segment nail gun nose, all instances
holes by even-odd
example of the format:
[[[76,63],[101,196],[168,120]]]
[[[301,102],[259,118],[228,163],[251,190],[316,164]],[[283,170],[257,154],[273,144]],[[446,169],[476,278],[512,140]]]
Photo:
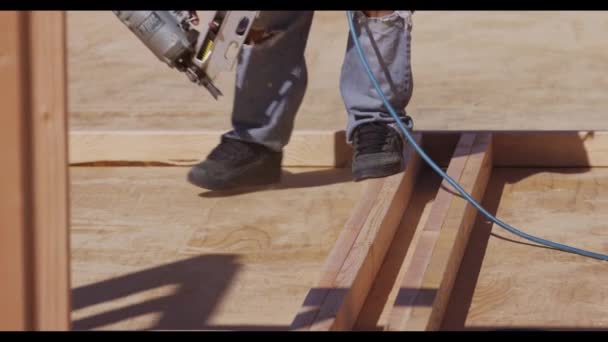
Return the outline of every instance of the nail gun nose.
[[[221,22],[215,20],[211,22],[210,23],[209,25],[211,30],[216,33],[217,31],[218,33],[221,23]]]

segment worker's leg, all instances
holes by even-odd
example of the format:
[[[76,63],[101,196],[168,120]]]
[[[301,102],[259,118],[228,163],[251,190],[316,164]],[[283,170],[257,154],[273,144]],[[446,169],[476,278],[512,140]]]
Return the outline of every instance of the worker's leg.
[[[204,161],[193,168],[188,177],[191,183],[204,188],[213,189],[230,189],[238,186],[270,184],[280,181],[282,154],[282,149],[288,142],[292,132],[295,116],[303,99],[307,83],[307,73],[304,52],[314,12],[294,11],[262,12],[252,27],[247,43],[242,49],[238,60],[232,118],[233,129],[224,135],[221,142]]]
[[[356,180],[375,177],[383,177],[402,171],[403,139],[394,127],[394,120],[389,114],[363,66],[350,35],[342,68],[340,89],[348,114],[347,139],[354,146],[353,173]],[[375,11],[375,13],[355,12],[355,25],[359,41],[373,72],[388,100],[409,125],[411,122],[406,114],[405,109],[411,97],[413,88],[410,55],[411,11]]]
[[[245,141],[261,144],[275,151],[280,151],[288,143],[293,127],[295,117],[305,93],[307,82],[307,73],[304,52],[314,12],[289,11],[279,12],[262,12],[250,35],[251,43],[243,47],[238,67],[232,119],[233,129],[227,136]]]

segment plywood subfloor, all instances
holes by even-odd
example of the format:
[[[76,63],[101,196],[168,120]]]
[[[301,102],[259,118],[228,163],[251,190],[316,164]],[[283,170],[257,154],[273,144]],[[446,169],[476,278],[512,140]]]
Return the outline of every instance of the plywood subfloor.
[[[478,217],[458,276],[444,324],[444,329],[456,330],[465,329],[608,329],[608,266],[605,262],[535,246]],[[603,253],[608,251],[608,232],[606,225],[608,217],[608,169],[495,169],[483,204],[492,212],[504,221],[530,234],[577,247]]]
[[[74,329],[112,329],[129,330],[152,329],[218,329],[239,330],[262,329],[287,329],[308,291],[316,282],[321,267],[360,194],[364,183],[352,183],[350,170],[288,169],[279,188],[255,192],[222,194],[202,191],[184,181],[187,168],[125,167],[72,167],[71,172],[72,258],[73,315]]]
[[[418,11],[414,15],[412,38],[412,60],[415,84],[412,100],[408,108],[418,129],[483,130],[541,130],[564,129],[593,130],[608,129],[606,110],[608,106],[608,51],[604,35],[608,30],[608,13],[599,11]],[[158,61],[110,11],[77,11],[68,14],[69,62],[69,105],[73,129],[226,129],[230,126],[234,73],[222,75],[218,84],[227,96],[218,101],[213,100],[206,91],[191,84],[186,78]],[[346,17],[343,11],[317,11],[306,51],[309,76],[308,90],[296,121],[296,129],[344,129],[346,121],[345,110],[339,92],[339,77],[348,35]]]

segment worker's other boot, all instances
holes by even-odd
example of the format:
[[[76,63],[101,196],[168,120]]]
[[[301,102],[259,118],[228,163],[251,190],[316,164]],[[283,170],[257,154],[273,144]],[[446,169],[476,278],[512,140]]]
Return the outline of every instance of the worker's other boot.
[[[352,173],[355,181],[359,181],[370,178],[379,178],[389,176],[401,172],[403,168],[403,140],[399,132],[386,122],[372,122],[363,124],[356,128],[353,134],[353,144],[354,152],[352,166]]]
[[[277,152],[261,145],[230,138],[223,136],[220,144],[209,154],[206,160],[194,166],[188,174],[188,180],[192,185],[211,190],[230,190],[242,187],[269,185],[280,181],[281,174],[282,152]]]

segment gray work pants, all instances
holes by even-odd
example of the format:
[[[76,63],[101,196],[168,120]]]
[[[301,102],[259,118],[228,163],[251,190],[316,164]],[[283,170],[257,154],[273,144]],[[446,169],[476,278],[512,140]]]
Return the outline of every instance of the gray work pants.
[[[270,38],[254,45],[244,45],[238,60],[232,118],[233,129],[226,136],[267,146],[278,152],[288,143],[293,130],[295,116],[302,102],[307,87],[307,71],[304,53],[313,17],[313,12],[299,11],[262,11],[252,28],[270,33]],[[376,77],[387,98],[398,113],[405,117],[405,108],[411,97],[413,87],[410,60],[411,11],[397,11],[383,17],[367,17],[361,12],[355,12],[355,25],[361,46]],[[390,122],[394,121],[383,105],[361,62],[349,33],[347,48],[342,66],[340,80],[340,91],[348,114],[347,142],[352,143],[352,133],[359,124],[376,121]]]

